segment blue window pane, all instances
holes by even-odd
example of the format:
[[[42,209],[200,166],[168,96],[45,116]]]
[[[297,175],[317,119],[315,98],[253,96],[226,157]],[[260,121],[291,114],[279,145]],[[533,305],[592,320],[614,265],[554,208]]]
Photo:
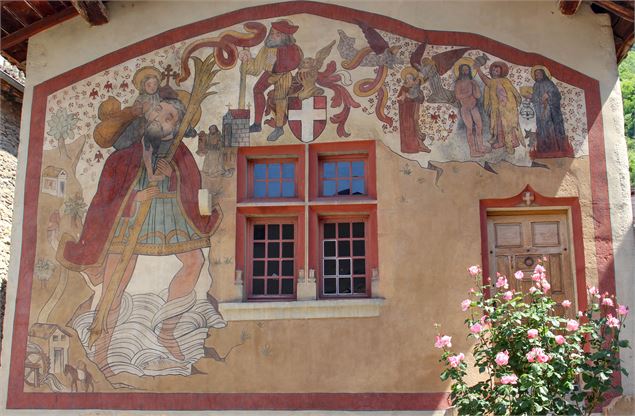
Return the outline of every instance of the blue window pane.
[[[273,198],[280,197],[281,195],[281,184],[278,182],[269,182],[268,195],[268,196]]]
[[[350,162],[338,162],[337,164],[338,172],[338,176],[341,177],[349,177],[350,175]]]
[[[364,162],[362,161],[354,161],[356,162],[352,162],[352,174],[353,176],[362,177],[364,176]]]
[[[324,181],[324,185],[323,192],[324,196],[334,196],[336,193],[336,181],[329,180],[325,180],[327,181]]]
[[[324,171],[324,178],[332,178],[336,176],[336,172],[335,163],[324,163],[323,167]]]
[[[350,183],[347,179],[343,181],[338,181],[337,186],[337,194],[340,195],[350,195]]]
[[[265,179],[266,177],[266,165],[264,164],[255,164],[254,169],[254,175],[255,179]]]
[[[352,182],[352,194],[355,195],[361,195],[365,194],[364,185],[364,180],[362,179],[354,179]]]
[[[295,164],[293,163],[286,163],[282,164],[282,177],[285,178],[294,178],[295,174]]]
[[[291,197],[295,196],[294,187],[294,183],[290,181],[286,181],[282,183],[282,196],[285,197]]]
[[[280,164],[278,163],[267,164],[268,168],[268,177],[269,179],[273,179],[280,178]]]
[[[258,198],[262,198],[266,196],[266,182],[256,182],[254,185],[254,197]]]

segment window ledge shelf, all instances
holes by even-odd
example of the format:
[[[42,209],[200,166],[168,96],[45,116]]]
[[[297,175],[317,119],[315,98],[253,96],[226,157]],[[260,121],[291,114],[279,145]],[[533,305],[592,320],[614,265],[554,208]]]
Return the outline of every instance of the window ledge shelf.
[[[273,302],[232,302],[219,304],[219,311],[226,321],[250,321],[292,319],[310,319],[345,318],[376,317],[380,315],[380,310],[385,300],[381,298],[345,299]]]

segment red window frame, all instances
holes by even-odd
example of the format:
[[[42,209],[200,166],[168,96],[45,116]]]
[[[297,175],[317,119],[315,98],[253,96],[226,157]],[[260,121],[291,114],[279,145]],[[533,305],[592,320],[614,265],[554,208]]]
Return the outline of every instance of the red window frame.
[[[368,158],[367,154],[344,154],[340,155],[318,157],[318,195],[322,198],[336,198],[340,197],[344,198],[357,197],[367,197],[368,193]],[[363,175],[364,189],[364,193],[360,195],[355,195],[351,193],[350,195],[341,195],[337,194],[333,195],[324,195],[324,182],[327,180],[331,180],[336,182],[336,191],[337,193],[337,183],[344,180],[348,180],[351,183],[349,188],[352,193],[352,183],[354,178],[352,171],[352,162],[364,161],[364,171]],[[325,171],[324,166],[327,163],[336,163],[335,174],[334,178],[325,178],[324,175]],[[339,176],[337,164],[341,162],[346,162],[350,164],[349,171],[350,169],[349,176]]]
[[[250,159],[248,163],[249,168],[248,173],[247,193],[254,201],[280,199],[286,200],[291,199],[300,199],[298,192],[298,175],[297,171],[298,167],[298,160],[295,158],[260,158],[258,159]],[[271,164],[284,164],[287,163],[294,163],[294,175],[293,179],[294,191],[294,195],[292,196],[268,197],[270,196],[258,197],[255,196],[255,186],[256,182],[264,182],[261,180],[256,180],[255,175],[255,166],[258,164],[265,164],[267,167],[267,176],[264,181],[267,185],[267,191],[269,187],[269,183],[280,183],[280,192],[282,195],[282,185],[285,181],[281,171],[279,179],[270,179],[268,176],[268,166]]]

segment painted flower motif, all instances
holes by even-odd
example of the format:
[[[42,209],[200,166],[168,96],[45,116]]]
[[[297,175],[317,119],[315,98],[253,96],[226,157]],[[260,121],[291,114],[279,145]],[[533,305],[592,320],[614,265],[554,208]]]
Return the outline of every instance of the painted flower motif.
[[[571,307],[572,304],[570,300],[566,300],[562,301],[561,305],[565,308],[567,308]]]
[[[610,327],[615,328],[619,328],[620,326],[620,322],[618,318],[612,316],[612,314],[608,314],[607,317],[607,325]]]
[[[470,332],[472,332],[474,334],[478,334],[483,331],[481,330],[483,329],[481,324],[477,322],[471,326],[470,327]]]
[[[497,354],[495,358],[495,362],[500,366],[503,366],[508,364],[509,358],[509,354],[508,350],[507,350],[497,353]]]
[[[451,337],[446,335],[442,336],[436,336],[435,343],[435,347],[438,348],[450,347],[452,346],[451,341]]]
[[[510,374],[512,375],[505,375],[501,377],[501,383],[507,385],[507,384],[511,384],[513,385],[517,384],[518,378],[515,374]]]
[[[468,269],[469,274],[473,277],[477,276],[480,272],[481,270],[479,266],[477,265],[473,265],[475,266],[470,266]]]
[[[508,284],[507,278],[504,276],[499,276],[495,285],[498,288],[503,288],[507,289],[509,287]]]
[[[463,353],[458,353],[460,354],[448,357],[448,360],[451,367],[455,368],[459,365],[461,361],[463,361],[465,357]]]
[[[49,129],[47,132],[48,135],[52,136],[57,140],[71,140],[74,138],[75,134],[74,130],[79,120],[79,118],[74,113],[70,113],[64,108],[60,108],[53,114],[48,122]]]
[[[624,316],[628,315],[629,311],[629,310],[628,306],[624,305],[618,305],[617,312],[618,315]]]
[[[464,312],[468,310],[471,304],[471,300],[469,299],[465,299],[465,300],[461,302],[461,308]]]
[[[566,341],[565,337],[561,335],[557,335],[555,338],[556,343],[559,345],[563,345]]]
[[[579,327],[579,322],[576,320],[575,320],[572,319],[567,321],[567,330],[570,331],[576,331]]]
[[[601,303],[603,306],[607,306],[612,307],[614,306],[614,304],[611,298],[606,297],[604,298],[603,298]]]
[[[515,272],[514,277],[518,280],[520,280],[524,278],[524,275],[523,271],[519,270]]]
[[[538,337],[538,330],[536,329],[531,329],[527,331],[527,337],[530,339],[534,339]]]
[[[507,291],[503,293],[503,299],[507,301],[511,300],[513,296],[513,292],[511,291]]]

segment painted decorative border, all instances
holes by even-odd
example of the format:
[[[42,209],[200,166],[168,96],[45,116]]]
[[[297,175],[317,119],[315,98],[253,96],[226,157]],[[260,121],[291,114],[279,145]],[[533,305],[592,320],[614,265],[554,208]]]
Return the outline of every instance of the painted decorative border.
[[[80,80],[140,55],[168,45],[245,21],[304,13],[353,24],[355,19],[363,20],[376,29],[386,31],[419,41],[425,40],[436,45],[464,45],[497,55],[517,65],[531,66],[541,64],[549,67],[555,77],[585,90],[589,136],[589,148],[597,262],[600,290],[614,293],[615,282],[608,188],[599,85],[598,81],[537,54],[524,52],[480,35],[460,32],[427,31],[388,17],[336,5],[305,1],[263,5],[239,10],[170,30],[103,56],[37,85],[34,89],[31,114],[24,211],[24,218],[37,218],[37,212],[47,96]],[[242,409],[297,410],[424,410],[448,408],[447,393],[439,392],[417,393],[296,393],[272,394],[252,393],[231,394],[143,393],[92,393],[78,394],[24,393],[23,388],[24,367],[36,242],[36,221],[23,221],[23,247],[20,265],[9,380],[7,407],[13,409],[32,409],[37,408],[60,409],[211,410]]]

